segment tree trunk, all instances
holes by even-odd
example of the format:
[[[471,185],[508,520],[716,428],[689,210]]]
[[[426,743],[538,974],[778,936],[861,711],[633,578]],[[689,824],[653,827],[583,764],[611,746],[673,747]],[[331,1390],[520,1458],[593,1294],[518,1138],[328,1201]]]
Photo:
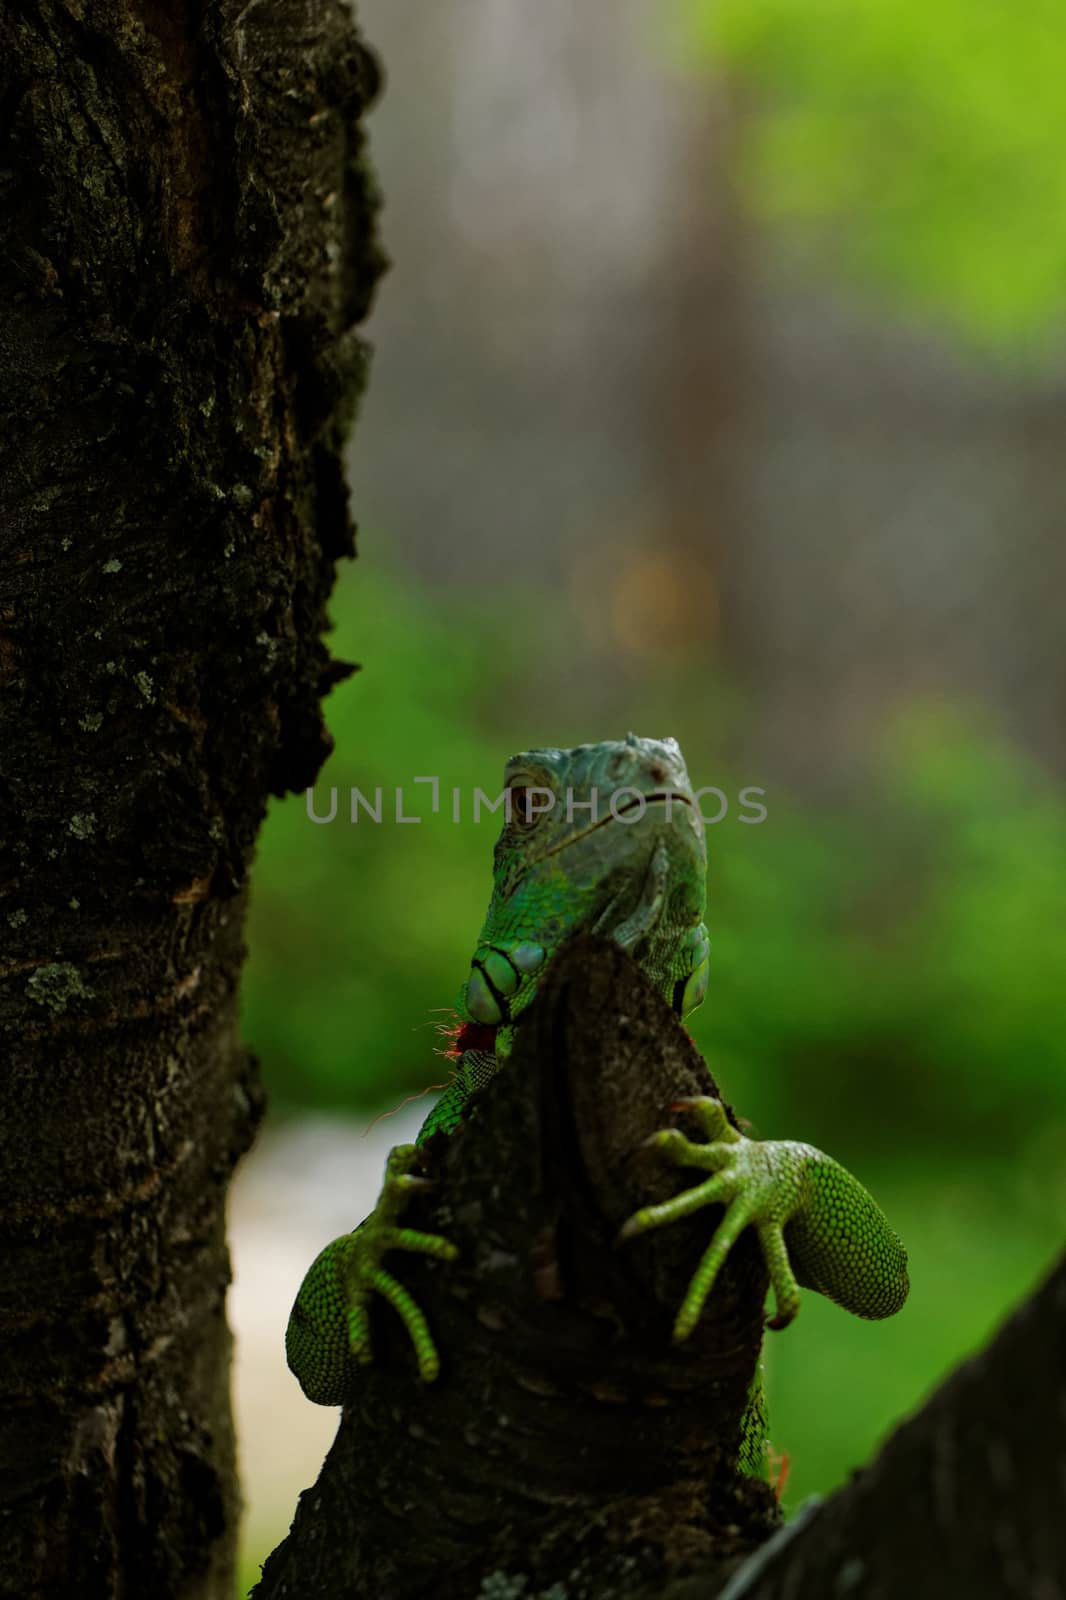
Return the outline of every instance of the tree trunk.
[[[0,532],[0,1229],[2,1595],[230,1597],[238,1502],[228,1390],[224,1200],[231,1169],[252,1136],[261,1101],[254,1064],[239,1045],[236,1012],[246,876],[267,795],[310,785],[328,748],[319,696],[348,669],[330,659],[321,639],[335,559],[353,549],[340,453],[366,360],[355,333],[380,268],[358,119],[376,89],[377,71],[338,0],[8,0],[0,28],[2,165]]]

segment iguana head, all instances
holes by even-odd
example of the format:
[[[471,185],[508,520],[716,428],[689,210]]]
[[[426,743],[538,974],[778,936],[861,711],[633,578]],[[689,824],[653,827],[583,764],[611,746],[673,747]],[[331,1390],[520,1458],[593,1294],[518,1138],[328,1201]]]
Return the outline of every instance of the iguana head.
[[[708,940],[704,924],[706,856],[704,826],[678,744],[672,739],[643,739],[631,734],[625,740],[580,746],[572,750],[536,749],[510,758],[504,771],[506,821],[495,849],[493,895],[459,1004],[463,1020],[505,1030],[534,999],[539,978],[556,950],[578,930],[594,931],[623,945],[659,986],[681,1016],[699,1006],[707,988]]]

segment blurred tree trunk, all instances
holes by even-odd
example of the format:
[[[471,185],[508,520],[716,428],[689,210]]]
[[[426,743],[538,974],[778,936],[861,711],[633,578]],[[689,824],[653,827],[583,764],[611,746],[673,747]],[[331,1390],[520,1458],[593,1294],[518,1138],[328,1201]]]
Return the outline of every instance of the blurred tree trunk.
[[[346,671],[321,641],[335,560],[353,547],[340,455],[366,359],[355,333],[380,268],[358,119],[375,91],[377,72],[340,0],[8,0],[0,26],[2,158],[0,534],[0,1216],[4,1271],[0,1275],[0,1504],[4,1508],[0,1594],[230,1598],[238,1505],[229,1399],[224,1201],[232,1166],[251,1139],[262,1098],[236,1023],[246,876],[267,796],[310,785],[328,748],[319,698]]]
[[[676,90],[683,116],[668,196],[674,247],[661,261],[660,319],[646,398],[656,486],[657,539],[653,557],[673,591],[660,648],[681,649],[689,661],[696,652],[742,674],[753,648],[746,612],[744,464],[739,452],[750,397],[755,340],[748,283],[752,270],[745,222],[732,183],[732,159],[742,109],[738,95],[727,79],[699,77]]]

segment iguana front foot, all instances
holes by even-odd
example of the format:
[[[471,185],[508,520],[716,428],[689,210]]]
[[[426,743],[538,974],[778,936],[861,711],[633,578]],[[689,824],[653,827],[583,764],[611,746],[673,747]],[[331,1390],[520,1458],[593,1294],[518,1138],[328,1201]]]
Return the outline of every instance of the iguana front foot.
[[[389,1302],[403,1321],[414,1348],[420,1377],[428,1383],[439,1375],[439,1357],[425,1317],[411,1295],[381,1264],[389,1250],[404,1250],[450,1261],[458,1258],[457,1248],[445,1238],[396,1225],[412,1191],[428,1187],[430,1181],[413,1173],[421,1155],[415,1145],[401,1145],[389,1152],[383,1187],[374,1211],[357,1229],[332,1241],[322,1250],[305,1275],[291,1312],[286,1334],[286,1357],[307,1398],[323,1406],[347,1403],[359,1368],[373,1362],[368,1309],[375,1293]]]
[[[714,1175],[665,1202],[640,1209],[624,1225],[619,1236],[623,1240],[688,1216],[707,1206],[724,1204],[727,1209],[690,1283],[674,1324],[673,1339],[680,1343],[691,1334],[729,1251],[745,1227],[754,1224],[771,1276],[777,1311],[769,1326],[781,1328],[791,1321],[799,1310],[800,1294],[784,1243],[783,1227],[795,1206],[795,1176],[788,1163],[775,1158],[776,1146],[749,1140],[732,1127],[719,1100],[704,1097],[676,1103],[675,1109],[693,1109],[707,1134],[707,1143],[693,1143],[677,1128],[659,1130],[645,1142],[679,1166],[698,1167]]]
[[[730,1249],[746,1226],[754,1227],[767,1265],[775,1299],[775,1314],[767,1324],[775,1330],[787,1326],[799,1311],[801,1282],[866,1318],[886,1317],[900,1308],[908,1292],[905,1250],[865,1188],[835,1161],[811,1146],[791,1141],[749,1140],[730,1124],[720,1101],[707,1097],[677,1102],[675,1109],[690,1108],[702,1123],[708,1142],[694,1143],[675,1128],[660,1130],[646,1141],[678,1166],[701,1168],[713,1175],[664,1203],[643,1208],[626,1221],[618,1238],[625,1239],[688,1216],[709,1205],[723,1205],[727,1208],[691,1281],[675,1321],[673,1337],[679,1343],[691,1334]]]

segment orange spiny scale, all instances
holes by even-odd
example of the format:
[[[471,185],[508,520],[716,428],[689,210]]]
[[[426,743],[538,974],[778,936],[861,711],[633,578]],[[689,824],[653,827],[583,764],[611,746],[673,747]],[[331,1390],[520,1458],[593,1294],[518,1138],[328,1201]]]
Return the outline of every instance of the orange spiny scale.
[[[379,1113],[363,1131],[362,1137],[367,1137],[372,1130],[381,1121],[397,1114],[408,1105],[425,1097],[428,1093],[448,1088],[455,1080],[456,1074],[452,1072],[446,1082],[428,1085],[420,1091],[406,1096],[394,1107]]]
[[[767,1450],[770,1486],[779,1505],[783,1496],[790,1472],[790,1457],[788,1453],[776,1450],[773,1446],[768,1444]]]
[[[436,1009],[441,1014],[433,1023],[434,1030],[445,1043],[445,1047],[434,1052],[447,1057],[456,1056],[455,1043],[465,1024],[459,1012],[453,1007]]]

